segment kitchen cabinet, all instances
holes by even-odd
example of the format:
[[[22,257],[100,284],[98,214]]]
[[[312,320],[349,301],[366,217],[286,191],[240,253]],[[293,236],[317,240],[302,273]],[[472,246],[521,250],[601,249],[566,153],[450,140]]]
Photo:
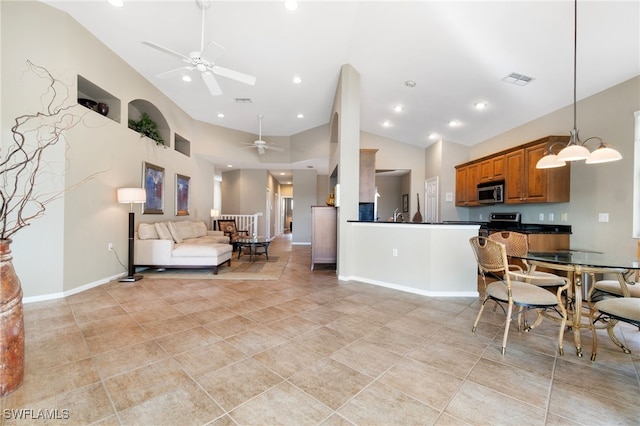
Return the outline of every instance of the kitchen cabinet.
[[[463,207],[475,206],[479,205],[477,197],[477,185],[479,180],[480,168],[480,163],[472,163],[470,164],[456,167],[456,206]]]
[[[526,145],[522,148],[511,151],[505,154],[505,203],[510,204],[535,203],[570,202],[570,165],[551,169],[536,169],[536,165],[539,159],[545,155],[548,145],[558,142],[563,142],[564,137],[548,137]]]
[[[313,270],[316,264],[327,264],[336,263],[337,253],[337,214],[336,207],[312,206],[312,216],[311,257],[311,270]]]
[[[479,181],[482,183],[484,182],[488,182],[504,180],[505,172],[504,173],[505,161],[505,155],[497,155],[480,161],[480,177]]]

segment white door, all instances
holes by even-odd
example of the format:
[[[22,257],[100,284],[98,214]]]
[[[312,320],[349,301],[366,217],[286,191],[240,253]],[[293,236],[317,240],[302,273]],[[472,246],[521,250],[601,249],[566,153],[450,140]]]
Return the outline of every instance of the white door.
[[[425,222],[439,222],[439,217],[438,213],[439,209],[438,201],[439,197],[439,177],[435,177],[426,180],[425,185],[425,198],[426,202],[425,209]]]
[[[266,190],[266,203],[265,224],[265,234],[266,238],[270,238],[271,236],[271,208],[270,191],[268,187]]]

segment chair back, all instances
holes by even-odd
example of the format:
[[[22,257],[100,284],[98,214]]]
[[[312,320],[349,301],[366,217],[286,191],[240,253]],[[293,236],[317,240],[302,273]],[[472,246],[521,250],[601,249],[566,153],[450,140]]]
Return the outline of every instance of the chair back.
[[[505,245],[499,242],[490,239],[486,237],[477,236],[471,238],[469,241],[473,250],[480,271],[484,278],[485,273],[490,273],[503,276],[508,282],[509,278],[506,272],[509,271]]]
[[[512,257],[514,256],[519,257],[525,256],[528,252],[528,240],[527,235],[521,233],[508,231],[510,232],[498,232],[491,234],[488,238],[494,241],[504,244],[506,249],[507,256]]]
[[[221,219],[217,220],[218,230],[223,231],[225,235],[230,236],[236,235],[238,233],[236,225],[235,219]]]

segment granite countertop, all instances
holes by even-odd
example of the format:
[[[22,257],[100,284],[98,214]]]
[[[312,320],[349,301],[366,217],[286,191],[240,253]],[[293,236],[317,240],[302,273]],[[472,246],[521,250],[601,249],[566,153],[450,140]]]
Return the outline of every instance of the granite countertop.
[[[542,224],[508,223],[494,224],[483,221],[453,221],[431,222],[423,222],[419,223],[411,222],[372,221],[359,220],[347,220],[347,222],[362,223],[398,224],[429,225],[477,225],[490,231],[513,231],[522,233],[539,234],[572,234],[571,225]]]

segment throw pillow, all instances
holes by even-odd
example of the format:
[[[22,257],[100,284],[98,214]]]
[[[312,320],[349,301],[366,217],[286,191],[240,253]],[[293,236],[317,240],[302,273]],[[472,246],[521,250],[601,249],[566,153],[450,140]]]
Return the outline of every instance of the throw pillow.
[[[158,223],[155,223],[155,227],[157,232],[160,239],[169,240],[173,240],[172,236],[168,228],[166,223],[162,222]]]
[[[204,222],[200,221],[196,221],[198,222],[191,222],[192,231],[194,236],[192,237],[196,238],[204,236],[208,235],[207,234],[207,228]]]
[[[159,239],[158,233],[154,224],[140,223],[138,227],[138,238],[142,240],[151,239]]]
[[[183,239],[179,231],[177,225],[176,227],[175,222],[169,222],[168,221],[167,226],[171,235],[173,239],[176,243],[182,243]]]

